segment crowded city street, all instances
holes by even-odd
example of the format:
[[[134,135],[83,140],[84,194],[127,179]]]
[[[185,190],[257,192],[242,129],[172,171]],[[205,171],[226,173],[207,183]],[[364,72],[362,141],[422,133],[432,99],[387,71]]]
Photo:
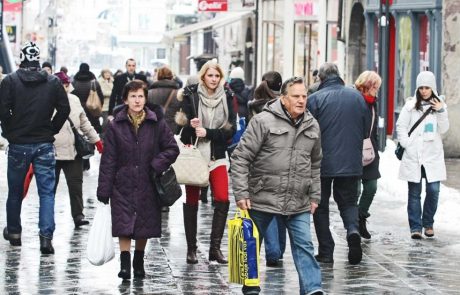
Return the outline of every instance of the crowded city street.
[[[86,257],[87,236],[90,226],[74,229],[64,178],[56,194],[56,228],[54,240],[55,255],[40,255],[37,224],[38,198],[34,181],[24,202],[22,212],[23,234],[23,247],[11,247],[4,239],[0,244],[1,257],[0,294],[240,294],[241,286],[228,283],[228,266],[208,262],[207,251],[209,244],[209,227],[212,217],[212,203],[200,204],[198,238],[198,263],[193,265],[186,264],[185,241],[182,217],[182,200],[178,200],[170,209],[170,213],[162,213],[162,237],[148,241],[145,261],[146,279],[123,282],[117,276],[119,263],[117,251],[114,259],[102,266],[95,266],[89,263]],[[357,266],[349,265],[346,256],[347,249],[342,222],[335,205],[331,205],[331,227],[336,244],[335,260],[333,265],[321,265],[324,290],[329,294],[456,294],[460,287],[460,272],[458,267],[460,254],[460,235],[456,229],[460,226],[457,215],[460,204],[460,184],[453,174],[449,179],[450,187],[442,187],[441,193],[436,237],[412,240],[409,234],[405,209],[406,197],[400,181],[395,181],[395,174],[399,164],[391,150],[382,154],[382,175],[372,213],[372,219],[368,226],[373,239],[363,241],[363,262]],[[282,264],[277,267],[265,267],[263,246],[261,251],[260,270],[262,294],[297,294],[298,280],[288,241],[286,252]],[[84,174],[84,199],[86,215],[90,221],[94,215],[97,202],[95,195],[97,184],[99,155],[91,158],[91,169]],[[7,195],[6,176],[6,156],[3,149],[0,155],[0,191],[4,203]],[[453,161],[448,165],[454,174],[459,168],[459,162]],[[228,219],[232,218],[235,211],[235,204],[232,199]],[[226,231],[222,248],[224,255],[228,253]],[[5,220],[5,211],[1,210],[0,220]]]

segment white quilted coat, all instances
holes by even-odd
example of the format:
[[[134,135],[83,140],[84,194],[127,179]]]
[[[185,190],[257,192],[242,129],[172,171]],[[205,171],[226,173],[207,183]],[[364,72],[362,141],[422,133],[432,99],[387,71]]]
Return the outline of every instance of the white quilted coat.
[[[399,178],[411,182],[419,183],[421,180],[421,166],[424,165],[428,182],[432,182],[441,181],[446,179],[446,171],[442,139],[441,134],[445,133],[449,128],[447,107],[444,103],[444,111],[430,113],[413,132],[409,138],[407,133],[429,106],[424,106],[423,111],[414,109],[416,100],[414,97],[407,101],[400,113],[396,126],[399,142],[405,149],[401,162],[399,172]],[[433,128],[433,132],[424,132],[426,128]]]
[[[91,143],[95,143],[100,140],[100,138],[88,119],[84,111],[80,101],[78,97],[72,94],[68,93],[69,103],[71,111],[69,116],[72,121],[77,129],[80,130],[80,133],[86,135]],[[59,133],[55,135],[55,140],[54,144],[56,151],[56,160],[74,160],[76,156],[75,143],[74,135],[70,125],[69,121],[66,121]]]

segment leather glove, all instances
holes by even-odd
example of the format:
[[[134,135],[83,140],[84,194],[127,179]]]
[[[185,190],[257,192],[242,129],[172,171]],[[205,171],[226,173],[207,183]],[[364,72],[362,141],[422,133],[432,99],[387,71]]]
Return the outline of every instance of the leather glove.
[[[102,154],[103,150],[103,144],[102,140],[99,140],[99,141],[95,143],[96,148],[99,153]]]
[[[109,205],[109,197],[101,197],[99,196],[97,197],[98,201],[99,201],[107,205],[108,203]]]

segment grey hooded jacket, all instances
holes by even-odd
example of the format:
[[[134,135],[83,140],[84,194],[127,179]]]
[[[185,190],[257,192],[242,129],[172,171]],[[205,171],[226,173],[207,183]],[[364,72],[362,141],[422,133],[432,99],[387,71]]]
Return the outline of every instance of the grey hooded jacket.
[[[310,113],[306,112],[302,121],[299,126],[295,127],[285,113],[279,99],[270,104],[266,105],[263,112],[252,118],[240,142],[232,155],[231,169],[232,185],[236,202],[250,197],[252,209],[265,212],[286,215],[290,215],[310,211],[310,202],[320,203],[320,165],[322,157],[319,125]]]

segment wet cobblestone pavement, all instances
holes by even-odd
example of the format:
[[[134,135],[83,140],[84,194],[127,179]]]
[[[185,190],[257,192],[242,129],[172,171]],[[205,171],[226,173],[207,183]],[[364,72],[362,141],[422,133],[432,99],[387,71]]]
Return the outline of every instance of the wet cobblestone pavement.
[[[186,247],[182,216],[182,202],[178,201],[168,213],[163,213],[163,238],[149,240],[146,252],[146,279],[124,283],[116,276],[119,270],[118,247],[116,242],[116,258],[102,266],[92,266],[85,257],[88,226],[75,230],[70,213],[70,206],[64,178],[62,176],[56,197],[56,230],[54,239],[55,255],[41,255],[39,250],[38,227],[38,199],[35,184],[31,185],[31,190],[23,205],[22,219],[23,229],[23,247],[12,247],[5,239],[0,241],[0,294],[241,294],[239,285],[229,284],[227,267],[212,263],[207,260],[212,213],[212,204],[200,204],[198,238],[199,264],[187,265],[185,261]],[[387,200],[384,192],[379,191],[373,204],[369,227],[373,239],[363,242],[363,262],[355,267],[347,263],[347,249],[344,229],[335,205],[331,205],[331,225],[336,243],[333,265],[322,265],[323,287],[328,294],[460,294],[460,235],[456,228],[443,228],[436,231],[436,239],[410,240],[404,205],[406,198],[402,195],[400,203]],[[262,294],[298,294],[298,279],[288,245],[282,266],[274,268],[265,267],[264,253],[262,248],[261,261]],[[85,214],[90,221],[95,214],[98,155],[92,159],[92,169],[84,175]],[[0,212],[1,228],[6,225],[5,206],[7,193],[6,178],[6,156],[2,150],[0,157],[0,191],[2,208]],[[227,241],[225,232],[222,250],[227,255]],[[232,198],[229,219],[234,215],[235,207]]]

